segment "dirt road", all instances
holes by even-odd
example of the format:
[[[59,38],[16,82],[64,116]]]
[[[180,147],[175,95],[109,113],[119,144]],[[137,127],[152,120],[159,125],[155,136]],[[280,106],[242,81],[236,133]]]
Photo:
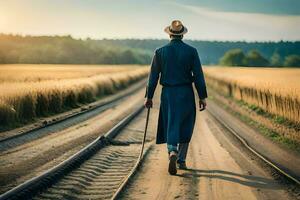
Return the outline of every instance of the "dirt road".
[[[168,162],[168,158],[165,145],[155,145],[151,153],[149,154],[139,172],[134,178],[122,196],[123,199],[214,199],[238,199],[294,199],[286,191],[284,187],[277,182],[261,168],[256,165],[253,161],[241,152],[240,147],[225,136],[224,131],[208,113],[204,112],[197,116],[195,128],[187,159],[187,164],[190,170],[179,170],[177,176],[170,176],[167,171]]]

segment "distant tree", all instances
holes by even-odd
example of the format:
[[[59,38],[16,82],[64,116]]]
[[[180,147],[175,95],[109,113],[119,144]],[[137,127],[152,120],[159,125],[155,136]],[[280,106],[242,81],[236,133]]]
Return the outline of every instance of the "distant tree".
[[[269,66],[269,61],[265,58],[256,50],[250,50],[247,54],[246,56],[245,63],[246,66],[261,67]]]
[[[229,66],[242,66],[246,63],[244,63],[245,59],[245,55],[241,49],[234,49],[227,51],[224,55],[219,61],[220,65]]]
[[[300,67],[300,55],[290,55],[285,57],[284,66],[287,67]]]
[[[75,39],[70,36],[24,36],[0,33],[0,63],[42,63],[65,64],[79,63],[92,64],[120,64],[124,63],[133,64],[149,64],[155,49],[168,43],[169,39],[105,39],[97,40],[89,38],[85,39]],[[239,52],[230,58],[231,62],[224,58],[221,64],[230,65],[245,65],[245,59],[238,57],[245,57],[241,51],[246,52],[252,49],[256,49],[266,58],[271,58],[276,50],[282,59],[289,55],[300,55],[300,41],[292,42],[283,41],[277,42],[233,42],[211,41],[183,40],[187,43],[196,48],[201,58],[202,64],[206,64],[214,65],[221,62],[220,58],[228,51],[232,49],[239,49]]]
[[[282,66],[282,60],[280,55],[276,50],[271,57],[270,60],[270,65],[274,67],[277,67]]]
[[[133,52],[134,51],[128,50],[123,51],[120,55],[119,58],[120,63],[127,64],[133,63],[137,63],[137,61],[136,57]]]

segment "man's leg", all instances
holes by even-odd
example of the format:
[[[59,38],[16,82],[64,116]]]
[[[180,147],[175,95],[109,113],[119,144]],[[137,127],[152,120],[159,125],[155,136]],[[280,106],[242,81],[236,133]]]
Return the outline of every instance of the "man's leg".
[[[177,145],[175,145],[167,144],[168,151],[169,155],[169,165],[168,170],[171,175],[175,175],[177,173],[176,164],[178,156],[177,157],[178,152]]]
[[[178,149],[177,145],[175,145],[167,144],[168,153],[172,152],[173,151],[177,153],[178,153]]]
[[[179,152],[178,157],[178,161],[177,161],[179,165],[179,168],[184,169],[188,168],[186,167],[186,163],[185,163],[188,150],[189,144],[190,143],[180,143],[179,146],[179,150],[178,150]]]

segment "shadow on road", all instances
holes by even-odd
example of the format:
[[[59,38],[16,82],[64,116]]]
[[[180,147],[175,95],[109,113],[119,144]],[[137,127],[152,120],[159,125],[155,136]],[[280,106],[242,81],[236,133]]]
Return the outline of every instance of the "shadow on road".
[[[214,179],[220,179],[225,181],[229,181],[237,183],[251,187],[259,188],[274,189],[276,190],[281,188],[279,186],[274,180],[256,176],[249,175],[245,175],[232,172],[220,170],[209,170],[191,169],[187,169],[186,171],[181,174],[176,175],[185,178],[193,178],[198,177],[196,178],[204,177]]]

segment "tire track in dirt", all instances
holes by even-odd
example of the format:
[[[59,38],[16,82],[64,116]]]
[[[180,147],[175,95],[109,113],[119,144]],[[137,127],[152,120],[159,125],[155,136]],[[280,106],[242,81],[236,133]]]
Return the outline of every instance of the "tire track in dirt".
[[[112,142],[112,145],[103,148],[85,162],[78,168],[69,173],[49,188],[32,198],[36,200],[47,199],[51,200],[58,199],[110,199],[117,190],[124,179],[130,172],[138,159],[140,153],[142,138],[143,140],[143,131],[145,120],[145,111],[133,120],[129,125],[124,128]],[[151,142],[154,138],[154,126],[149,126],[146,148],[147,149],[151,146]],[[157,111],[153,110],[152,114],[157,115]]]
[[[140,145],[131,145],[129,146],[112,146],[106,147],[80,166],[81,167],[73,171],[52,187],[32,199],[110,199],[122,181],[130,171],[134,165],[139,154]]]
[[[37,175],[61,162],[82,148],[97,137],[105,133],[106,132],[134,109],[142,104],[142,102],[144,91],[142,90],[124,100],[122,103],[113,108],[112,108],[89,120],[75,125],[64,130],[57,134],[52,134],[17,147],[1,153],[0,158],[0,192],[2,193],[31,178]]]

